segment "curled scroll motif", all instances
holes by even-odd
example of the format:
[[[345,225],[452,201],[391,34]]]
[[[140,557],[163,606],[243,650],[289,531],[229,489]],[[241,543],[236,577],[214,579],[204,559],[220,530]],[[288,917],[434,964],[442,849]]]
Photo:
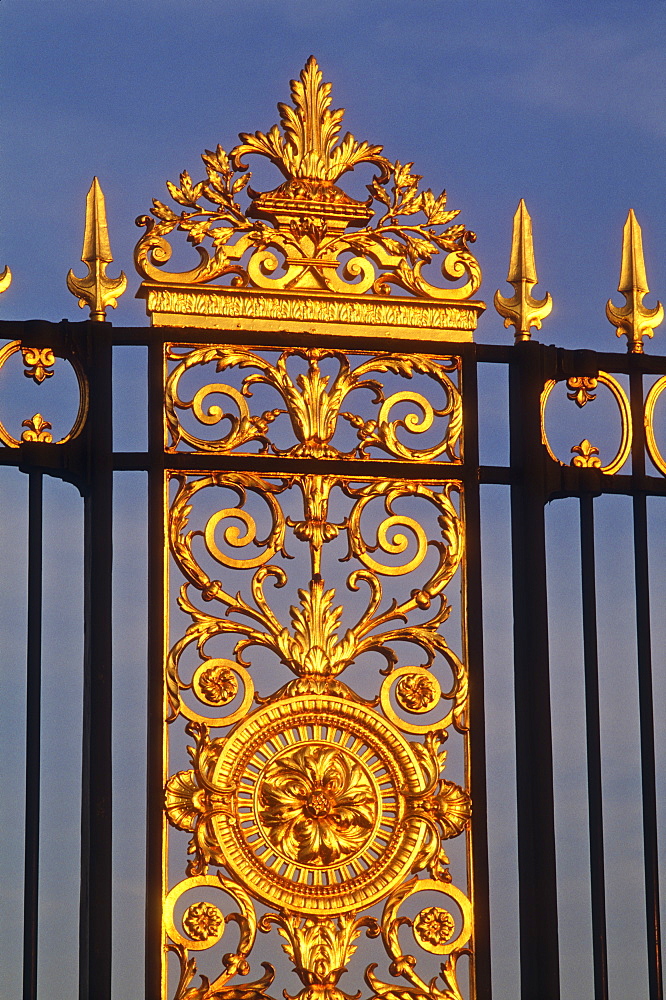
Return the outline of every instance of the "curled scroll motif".
[[[417,735],[446,731],[452,723],[458,731],[465,731],[464,712],[467,704],[468,686],[467,672],[462,662],[441,638],[437,648],[451,669],[453,683],[449,691],[442,692],[439,680],[430,670],[419,666],[404,666],[396,669],[389,674],[383,684],[380,693],[380,702],[385,715],[402,731]],[[437,708],[441,699],[452,702],[450,710],[438,721],[418,724],[405,719],[394,709],[390,699],[393,692],[400,710],[410,714],[427,713]]]
[[[451,303],[469,299],[481,285],[480,267],[468,247],[477,237],[462,224],[451,224],[460,211],[446,209],[447,194],[418,189],[422,177],[412,172],[412,163],[391,162],[382,155],[382,147],[358,142],[349,133],[339,142],[343,111],[330,111],[330,84],[325,84],[316,61],[311,58],[292,87],[293,108],[279,104],[283,136],[276,125],[267,133],[241,134],[241,143],[228,154],[220,145],[202,155],[207,177],[196,183],[185,170],[178,185],[166,182],[170,196],[181,208],[180,214],[158,200],[153,200],[152,215],[137,218],[137,224],[146,229],[134,252],[138,272],[149,281],[198,286],[230,275],[231,285],[264,290],[290,290],[350,295],[389,294],[393,285],[414,296]],[[246,187],[252,205],[245,207],[237,200],[252,177],[244,160],[250,154],[269,158],[286,179],[275,191],[258,192]],[[172,251],[166,237],[175,230],[183,233],[199,254],[199,264],[186,272],[164,272]],[[367,187],[371,198],[362,202],[351,197],[334,182],[362,162],[373,164],[379,170]],[[423,273],[423,267],[443,254],[440,274],[446,282],[464,281],[464,285],[452,288],[433,284]]]
[[[443,776],[447,754],[442,746],[454,732],[466,733],[468,671],[441,634],[450,610],[444,592],[463,559],[463,531],[454,481],[422,484],[403,480],[348,481],[345,477],[319,474],[264,479],[250,473],[189,475],[173,473],[177,488],[171,507],[169,534],[173,556],[185,578],[178,604],[192,621],[168,654],[166,676],[168,722],[185,719],[190,766],[170,774],[165,787],[165,821],[189,837],[186,877],[167,894],[164,921],[168,945],[181,964],[175,1000],[266,1000],[273,971],[246,987],[227,982],[234,971],[244,975],[255,927],[238,897],[241,913],[227,916],[206,890],[228,882],[213,870],[222,868],[231,885],[270,909],[257,928],[266,934],[277,928],[303,987],[292,1000],[351,1000],[339,985],[363,928],[371,939],[381,935],[391,961],[389,973],[409,979],[408,989],[382,982],[370,965],[365,976],[375,999],[462,1000],[455,968],[471,934],[471,906],[463,890],[454,886],[445,842],[468,831],[472,804],[466,788]],[[234,953],[223,956],[223,975],[194,987],[195,953],[206,953],[221,940],[230,919],[239,924],[242,938]],[[362,697],[340,680],[340,674],[367,654],[385,664],[376,697]],[[414,957],[404,953],[398,936],[409,923],[419,949],[444,957],[442,988],[418,975]],[[252,646],[260,663],[270,651],[294,676],[275,691],[254,691]],[[271,592],[291,584],[284,562],[288,532],[289,556],[310,554],[311,574],[302,574],[308,560],[300,558],[294,604]],[[413,921],[398,912],[407,898],[424,890],[429,899]],[[257,500],[267,505],[271,526],[256,546],[257,523],[251,515]],[[211,580],[200,560],[224,566],[223,582]],[[234,559],[227,550],[259,548],[261,558]],[[363,911],[386,900],[382,924]],[[217,511],[211,504],[218,486],[226,487]],[[346,533],[349,553],[340,560],[340,542]],[[226,583],[230,576],[241,581],[238,593]],[[229,490],[239,498],[235,508],[226,499]],[[345,585],[352,597],[345,603],[340,593]],[[223,655],[225,643],[233,643],[233,654]],[[442,681],[442,661],[452,679]],[[188,527],[197,515],[200,531]],[[444,901],[432,906],[433,891]],[[392,585],[388,601],[381,587]]]
[[[19,448],[22,441],[41,441],[60,445],[76,438],[84,427],[87,417],[89,405],[89,393],[88,382],[82,367],[76,358],[67,358],[74,370],[77,379],[79,394],[78,410],[70,431],[54,443],[51,434],[44,435],[43,428],[52,426],[39,413],[22,423],[29,429],[23,433],[21,439],[15,438],[0,420],[0,442],[8,447]],[[36,349],[22,346],[21,341],[13,341],[0,348],[0,371],[4,367],[8,360],[21,350],[25,367],[24,374],[40,384],[55,373],[50,369],[55,363],[55,356],[50,348]],[[41,422],[41,426],[34,425]]]
[[[645,414],[644,419],[647,450],[651,460],[662,475],[666,475],[666,462],[661,451],[658,446],[654,427],[654,415],[657,402],[666,387],[666,376],[662,376],[653,384],[648,393],[645,402]]]
[[[391,1000],[406,993],[415,1000],[429,998],[433,1000],[463,1000],[456,969],[460,957],[471,952],[467,946],[472,934],[472,906],[467,896],[453,884],[434,879],[414,879],[395,890],[387,900],[381,920],[382,940],[391,960],[390,972],[394,976],[405,977],[413,986],[407,990],[382,982],[374,973],[375,965],[368,967],[366,980],[377,996]],[[412,927],[414,940],[420,948],[431,953],[446,956],[446,961],[441,967],[439,978],[442,982],[441,988],[435,979],[427,984],[416,972],[416,957],[403,951],[399,937],[400,926]],[[414,919],[398,916],[399,908],[407,900],[418,892],[437,892],[446,897],[445,906],[429,906],[422,909]]]
[[[287,349],[274,361],[246,349],[227,347],[200,347],[183,354],[175,344],[168,348],[167,358],[178,362],[167,379],[165,409],[172,450],[177,450],[182,441],[196,450],[224,454],[257,442],[261,454],[267,451],[291,457],[337,458],[342,457],[370,458],[369,451],[375,448],[395,458],[422,461],[441,459],[456,463],[460,462],[460,439],[462,427],[462,395],[450,376],[459,370],[460,358],[429,358],[384,353],[372,357],[352,369],[345,353],[324,349]],[[187,372],[215,362],[217,373],[248,368],[256,370],[243,378],[240,389],[225,382],[211,382],[198,389],[188,401],[181,393],[181,383]],[[403,391],[386,396],[381,380],[369,376],[387,373],[411,379],[416,375],[425,376],[443,398],[443,406],[437,407],[421,392]],[[340,409],[351,392],[358,389],[370,390],[374,403],[381,406],[375,420]],[[331,443],[341,416],[355,428],[360,444],[351,452],[342,452]],[[297,443],[285,450],[270,440],[270,426],[282,413],[288,417]],[[270,387],[281,406],[252,415],[249,404],[255,384]],[[186,428],[178,412],[189,411],[201,425],[225,427],[222,437],[204,439]],[[423,434],[441,425],[441,438],[425,448],[411,447],[411,436]],[[290,360],[300,358],[308,363],[307,373],[292,374]],[[320,365],[329,358],[339,366],[334,376],[322,373]],[[389,419],[398,404],[415,407],[401,419]],[[217,394],[228,401],[228,408],[206,401]]]
[[[199,875],[187,878],[173,887],[166,897],[163,908],[163,924],[168,938],[167,949],[178,956],[180,967],[180,979],[174,1000],[201,1000],[205,997],[231,995],[233,989],[225,985],[236,975],[247,975],[249,968],[247,957],[251,951],[256,937],[257,921],[253,904],[249,895],[241,886],[218,873],[217,875]],[[203,975],[199,989],[190,985],[197,973],[196,962],[188,957],[188,952],[209,950],[222,940],[229,922],[234,922],[239,930],[236,951],[230,951],[222,957],[222,970],[212,983]],[[197,900],[188,905],[177,925],[174,912],[179,901],[187,892],[195,895],[205,889],[219,891],[233,900],[240,911],[224,915],[218,906],[205,900]],[[251,984],[248,994],[254,986],[254,995],[258,998],[264,988],[272,982],[274,972],[270,966],[264,965],[267,974],[258,984]]]
[[[630,455],[632,440],[631,408],[626,393],[618,381],[610,374],[600,371],[597,378],[593,380],[570,378],[567,383],[569,387],[577,391],[568,394],[568,398],[574,401],[580,407],[596,398],[596,394],[592,394],[587,390],[602,384],[609,389],[618,407],[620,415],[620,442],[617,452],[610,462],[602,466],[600,459],[596,457],[598,450],[586,439],[571,449],[574,454],[571,464],[580,467],[597,467],[603,474],[612,475],[620,471]],[[547,404],[553,389],[557,384],[557,380],[549,380],[545,383],[541,396],[540,405],[542,441],[551,459],[559,465],[567,464],[557,457],[551,448],[546,431],[545,420]]]
[[[170,542],[172,552],[185,576],[202,592],[205,600],[226,599],[221,582],[212,580],[203,570],[193,552],[192,545],[195,538],[202,537],[209,554],[225,567],[241,570],[265,565],[278,551],[284,551],[285,520],[274,494],[284,488],[269,484],[258,476],[214,473],[187,484],[185,477],[180,477],[180,487],[173,505],[170,523]],[[209,518],[204,531],[194,530],[185,533],[192,508],[191,501],[200,491],[214,486],[227,488],[238,495],[238,507],[221,509]],[[244,507],[248,492],[255,494],[267,505],[271,519],[271,527],[266,539],[257,539],[255,518]],[[222,551],[217,541],[220,523],[225,520],[229,521],[222,535],[224,543],[235,548],[245,548],[251,545],[262,549],[261,553],[238,559]]]
[[[454,688],[443,697],[452,699],[454,724],[460,729],[467,688],[466,671],[453,655],[438,630],[450,613],[443,591],[457,570],[463,555],[463,529],[450,495],[457,485],[447,482],[439,492],[419,483],[378,481],[356,489],[337,477],[307,476],[298,481],[307,514],[305,522],[285,516],[280,497],[289,487],[285,481],[271,482],[249,474],[227,474],[224,484],[238,493],[239,507],[221,509],[209,519],[206,531],[186,531],[193,499],[199,491],[221,484],[220,473],[187,482],[186,477],[174,475],[180,485],[172,506],[170,533],[172,552],[187,580],[199,591],[206,602],[214,600],[226,607],[223,617],[205,613],[192,603],[184,586],[179,603],[193,621],[167,658],[167,691],[172,712],[211,725],[227,725],[224,715],[195,714],[183,705],[181,692],[192,687],[196,696],[208,706],[214,703],[200,695],[202,673],[197,672],[191,682],[180,677],[178,664],[185,650],[194,643],[202,659],[208,661],[204,646],[214,637],[229,634],[240,635],[227,668],[245,687],[244,701],[251,687],[243,654],[251,645],[270,649],[295,675],[322,692],[330,688],[338,674],[363,653],[374,650],[382,654],[391,670],[397,660],[392,648],[398,642],[407,642],[424,653],[429,666],[440,652],[454,673]],[[224,556],[224,565],[233,569],[254,571],[250,583],[251,603],[240,593],[229,593],[201,567],[192,545],[194,538],[209,536],[209,552],[220,561],[212,538],[222,521],[246,513],[242,505],[248,492],[264,490],[260,495],[271,511],[272,525],[259,557],[239,559]],[[321,550],[340,532],[340,525],[329,522],[326,498],[336,483],[353,503],[345,522],[349,547],[348,558],[361,564],[346,577],[348,590],[368,592],[367,605],[343,634],[340,629],[341,607],[336,600],[336,589],[327,587],[321,575]],[[289,525],[299,541],[307,542],[312,556],[313,578],[298,591],[299,603],[290,609],[291,630],[272,609],[263,589],[268,581],[281,588],[289,579],[282,566],[268,564],[273,555],[285,552],[285,532]],[[438,530],[426,534],[419,520],[393,511],[393,504],[402,499],[424,501],[432,508]],[[414,573],[417,586],[411,586],[404,599],[383,608],[380,576],[398,577]],[[389,515],[377,526],[376,543],[363,538],[362,515],[376,499]],[[241,519],[242,528],[230,521],[226,539],[231,545],[257,544],[249,514]],[[373,552],[401,555],[410,546],[410,534],[417,551],[398,566],[374,558]],[[415,608],[425,613],[436,598],[430,617],[420,624],[400,624]],[[425,580],[417,577],[429,550],[431,554]]]
[[[206,642],[217,634],[214,618],[203,617],[205,627],[191,630],[173,646],[168,656],[166,668],[167,694],[173,717],[180,712],[185,718],[212,728],[229,726],[244,718],[252,706],[255,690],[251,675],[245,667],[232,660],[216,657],[207,657],[204,651]],[[189,682],[181,677],[180,662],[184,652],[192,643],[196,644],[203,661],[195,669]],[[206,712],[191,706],[181,692],[191,691],[198,702],[206,707]],[[210,709],[216,710],[216,715],[211,714]]]
[[[450,497],[453,484],[448,484],[442,492],[436,492],[421,483],[402,483],[398,485],[391,481],[382,481],[360,489],[347,488],[348,493],[359,498],[349,517],[349,535],[350,553],[374,573],[390,576],[400,576],[415,571],[424,560],[428,549],[434,550],[438,557],[437,564],[429,579],[417,590],[412,593],[409,606],[401,606],[406,611],[417,607],[428,608],[433,597],[440,593],[451,579],[461,561],[463,550],[463,534],[458,516]],[[399,498],[423,498],[437,509],[442,538],[427,537],[421,523],[412,517],[394,512],[393,505]],[[364,513],[370,504],[381,496],[387,516],[376,529],[376,543],[365,540],[361,522]],[[416,550],[410,558],[400,564],[376,559],[371,553],[379,551],[387,555],[400,555],[409,549],[411,534]]]

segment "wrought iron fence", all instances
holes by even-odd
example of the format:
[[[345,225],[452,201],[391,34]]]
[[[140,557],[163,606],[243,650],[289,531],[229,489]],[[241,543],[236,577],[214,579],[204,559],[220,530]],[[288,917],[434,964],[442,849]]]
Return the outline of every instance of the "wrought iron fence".
[[[525,1000],[570,998],[574,979],[563,940],[563,829],[554,746],[567,718],[569,692],[554,656],[548,506],[577,502],[578,540],[558,535],[580,563],[571,573],[580,654],[567,676],[579,694],[578,805],[576,847],[582,856],[577,926],[588,939],[579,996],[618,997],[632,987],[616,976],[618,916],[641,928],[633,991],[661,999],[657,742],[662,648],[655,653],[662,588],[652,584],[659,532],[650,526],[650,499],[666,496],[666,462],[658,444],[666,359],[643,353],[643,339],[662,320],[661,306],[648,310],[640,231],[631,212],[625,228],[620,287],[627,305],[607,307],[608,318],[628,340],[628,354],[559,350],[529,339],[552,308],[549,295],[538,301],[530,219],[522,201],[516,214],[509,280],[516,294],[494,302],[517,338],[513,346],[476,345],[470,338],[483,304],[469,300],[481,280],[468,229],[457,225],[437,234],[455,216],[402,165],[350,137],[334,148],[340,120],[313,59],[291,88],[296,111],[280,106],[284,133],[242,135],[240,147],[204,154],[208,180],[195,186],[186,172],[169,193],[186,210],[179,217],[159,201],[136,251],[153,328],[115,328],[103,317],[126,282],[104,274],[111,257],[99,184],[90,189],[83,255],[90,275],[67,282],[91,307],[90,322],[0,322],[0,369],[22,371],[38,389],[64,369],[78,388],[70,424],[60,437],[41,413],[0,423],[0,465],[28,476],[24,858],[21,900],[23,998],[38,996],[44,835],[40,818],[45,762],[39,734],[58,723],[58,712],[44,695],[42,667],[52,639],[43,635],[44,484],[61,479],[82,497],[81,838],[67,849],[80,855],[78,942],[59,964],[78,963],[79,996],[104,1000],[129,988],[112,974],[124,961],[115,944],[124,915],[113,911],[122,863],[112,844],[114,775],[145,788],[145,915],[128,920],[131,935],[145,937],[145,991],[147,998],[265,1000],[279,956],[275,941],[258,952],[271,959],[263,977],[242,985],[256,933],[278,929],[302,985],[302,999],[347,997],[337,984],[360,940],[380,937],[391,962],[383,973],[368,964],[364,978],[374,997],[491,1000],[508,990],[501,959],[511,947],[511,891],[503,887],[496,845],[514,836],[506,868],[517,897],[513,990]],[[128,544],[114,518],[114,486],[126,472],[143,475],[147,548],[146,645],[146,750],[125,765],[113,688],[114,584],[130,585],[126,569],[113,576]],[[638,885],[643,914],[613,897],[618,880],[609,865],[609,777],[603,717],[604,694],[619,675],[628,701],[635,687],[640,793],[623,794],[621,809],[637,809],[642,841]],[[611,675],[598,597],[599,507],[605,497],[627,497],[633,567],[617,583],[633,596],[635,657]],[[501,576],[511,590],[513,710],[498,725],[496,692],[498,616],[483,613],[499,577],[489,572],[483,533],[502,529],[487,492],[505,493],[510,549]],[[145,440],[131,451],[114,439],[113,412],[124,389],[113,373],[120,360],[147,398],[133,410]],[[251,152],[280,162],[288,182],[274,192],[252,193],[256,223],[235,204]],[[187,274],[162,276],[166,235],[179,227],[195,246],[212,236],[216,252]],[[603,411],[605,396],[617,430],[571,444],[549,413]],[[373,229],[369,204],[346,197],[332,182],[362,160],[380,170],[369,191],[387,212]],[[447,294],[425,281],[421,265],[445,250],[444,277],[468,282]],[[205,960],[231,922],[240,936],[207,979]],[[499,371],[507,391],[494,411],[478,384]],[[442,964],[434,979],[417,972],[413,944]],[[205,895],[212,888],[232,898],[239,911],[227,915]],[[484,436],[498,425],[507,440],[483,455]],[[428,905],[403,917],[398,909],[422,891]],[[419,210],[428,223],[400,228],[396,218]],[[384,296],[391,283],[415,298]],[[204,285],[229,273],[234,286]],[[278,279],[276,249],[286,257]],[[496,766],[501,734],[504,770]],[[217,210],[200,209],[202,193]],[[369,654],[372,666],[351,672]]]

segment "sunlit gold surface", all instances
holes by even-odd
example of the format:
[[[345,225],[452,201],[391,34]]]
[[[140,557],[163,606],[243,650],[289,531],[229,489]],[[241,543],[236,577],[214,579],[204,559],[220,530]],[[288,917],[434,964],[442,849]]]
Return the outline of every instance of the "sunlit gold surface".
[[[71,269],[67,276],[67,287],[74,295],[79,297],[79,305],[82,309],[87,304],[90,308],[90,319],[94,321],[105,321],[107,307],[116,307],[118,298],[123,294],[127,286],[127,279],[123,271],[115,280],[106,275],[106,266],[113,261],[110,245],[106,215],[105,198],[96,176],[87,194],[84,237],[81,259],[87,266],[88,272],[84,278],[78,278]]]
[[[9,267],[5,266],[4,270],[0,274],[0,294],[7,290],[11,284],[12,278],[12,273]]]
[[[584,439],[581,443],[571,448],[574,457],[571,460],[571,465],[575,467],[588,468],[602,468],[599,456],[599,449],[591,444],[588,439]]]
[[[620,418],[620,442],[617,452],[611,461],[602,466],[598,450],[586,439],[570,449],[574,455],[570,464],[577,467],[600,468],[604,474],[612,475],[620,471],[630,455],[632,440],[632,430],[630,402],[620,383],[610,374],[600,371],[597,379],[579,378],[570,378],[567,382],[567,386],[574,390],[566,395],[580,407],[597,397],[588,390],[602,384],[609,389],[618,407]],[[546,408],[551,392],[557,384],[557,380],[547,380],[541,395],[541,433],[542,441],[551,459],[561,465],[567,464],[556,456],[549,443],[545,423]]]
[[[169,348],[168,359],[175,362],[166,384],[166,412],[171,451],[181,450],[184,444],[198,451],[215,453],[248,452],[254,442],[262,451],[294,458],[327,459],[349,457],[365,459],[382,455],[406,460],[460,462],[460,437],[462,425],[462,398],[454,377],[459,376],[460,358],[444,356],[440,358],[385,353],[374,355],[353,368],[344,352],[316,348],[291,348],[272,358],[244,348],[205,346],[185,350],[177,345]],[[341,451],[331,443],[341,419],[351,425],[359,442],[351,451]],[[273,424],[282,414],[288,419],[295,443],[289,448],[278,447],[273,440]],[[203,384],[189,400],[181,388],[189,373],[216,373],[216,381]],[[423,391],[399,391],[386,394],[379,376],[386,373],[400,376]],[[252,413],[250,407],[253,394],[261,385],[272,389],[275,408]],[[199,425],[220,428],[220,436],[203,438],[185,426],[184,417],[189,410]],[[368,403],[368,390],[372,393],[371,402],[379,407],[370,419],[345,407]],[[418,438],[433,429],[438,430],[436,442],[428,447],[418,447]],[[231,380],[235,370],[249,372],[235,388]],[[441,400],[440,406],[433,406],[425,392]],[[301,371],[299,359],[307,363],[307,371]],[[400,418],[393,415],[408,408],[408,412]]]
[[[654,413],[657,402],[666,387],[666,376],[662,376],[654,384],[648,392],[645,402],[644,420],[646,439],[646,446],[651,460],[662,475],[666,475],[666,461],[657,443],[654,426]]]
[[[468,245],[477,237],[461,224],[451,224],[459,212],[446,208],[446,195],[419,188],[421,177],[412,172],[412,163],[390,162],[382,153],[382,147],[358,141],[348,133],[340,138],[343,110],[331,110],[331,85],[326,83],[313,57],[290,88],[293,106],[278,104],[281,122],[266,133],[240,134],[241,142],[228,155],[220,145],[202,154],[207,178],[196,183],[185,170],[178,185],[167,183],[170,196],[182,209],[179,214],[158,200],[153,200],[153,219],[145,215],[136,221],[147,230],[136,246],[135,263],[145,282],[139,294],[147,298],[147,309],[156,325],[193,325],[193,317],[206,317],[205,326],[228,326],[231,316],[260,323],[243,329],[276,329],[286,318],[301,329],[321,324],[322,334],[342,330],[379,337],[377,312],[385,311],[385,323],[412,335],[415,329],[433,329],[432,339],[470,339],[483,304],[468,302],[481,283],[480,268]],[[244,160],[250,154],[268,158],[284,176],[283,184],[271,191],[257,192],[247,187],[250,205],[246,208],[237,200],[252,177]],[[183,273],[163,270],[173,251],[165,237],[175,230],[185,233],[200,257],[198,265]],[[368,187],[369,198],[360,202],[336,185],[341,176],[363,162],[373,165],[377,172]],[[435,257],[442,257],[440,275],[449,283],[465,279],[463,286],[434,285],[426,268]],[[387,303],[376,300],[390,293],[394,286],[414,297]],[[210,286],[210,282],[230,275],[231,284]],[[275,300],[265,299],[256,292],[280,293]]]
[[[498,290],[495,294],[494,301],[495,307],[504,320],[505,327],[514,326],[516,342],[531,339],[531,328],[541,329],[542,320],[549,315],[552,309],[552,299],[549,292],[542,300],[533,299],[531,292],[538,281],[533,246],[532,221],[523,199],[521,199],[513,219],[512,248],[507,280],[516,289],[512,298],[503,297]]]
[[[31,378],[39,385],[46,379],[51,377],[55,374],[52,369],[55,364],[55,357],[51,348],[38,348],[22,347],[23,360],[25,367],[24,376]]]
[[[641,228],[632,209],[630,210],[623,231],[622,259],[618,289],[624,296],[626,304],[622,307],[615,307],[610,299],[606,306],[606,314],[611,324],[617,328],[617,336],[625,335],[627,339],[627,350],[632,353],[644,353],[643,337],[653,337],[653,331],[664,319],[664,310],[660,301],[652,310],[643,306],[643,299],[649,291],[644,260]]]
[[[598,378],[581,376],[581,377],[574,376],[567,379],[567,388],[571,390],[567,395],[568,399],[575,401],[577,406],[581,408],[596,398],[596,394],[591,391],[597,387]]]
[[[50,348],[41,349],[22,346],[21,341],[11,341],[0,348],[0,371],[10,359],[21,350],[26,369],[24,375],[33,379],[40,386],[48,377],[55,373],[49,369],[55,364],[55,356]],[[48,429],[52,425],[38,412],[21,424],[28,429],[22,433],[20,440],[12,435],[0,420],[0,442],[8,447],[19,448],[22,441],[38,441],[51,444],[54,440]],[[79,403],[76,417],[70,431],[55,443],[59,445],[76,438],[83,428],[87,417],[89,402],[88,382],[79,361],[75,358],[70,358],[77,379],[79,392]]]
[[[469,794],[461,785],[441,777],[447,755],[439,748],[452,731],[464,740],[468,687],[466,667],[441,634],[450,610],[444,592],[464,558],[464,529],[457,507],[460,485],[452,481],[421,483],[401,479],[354,481],[338,474],[293,474],[284,460],[286,475],[264,477],[254,473],[167,474],[174,490],[166,521],[174,565],[185,579],[178,603],[192,621],[169,653],[165,678],[169,721],[186,720],[192,768],[173,772],[166,783],[166,816],[172,827],[190,834],[189,861],[180,881],[169,890],[165,903],[167,946],[181,962],[177,1000],[200,1000],[213,994],[192,985],[196,969],[191,954],[214,948],[224,932],[220,907],[196,891],[219,887],[242,901],[241,944],[225,961],[214,988],[224,996],[230,964],[244,971],[256,925],[263,933],[277,927],[302,983],[301,1000],[346,997],[337,985],[361,931],[382,939],[391,960],[390,973],[407,977],[417,997],[460,997],[455,967],[471,936],[471,905],[466,892],[454,886],[444,842],[467,831],[471,813]],[[415,922],[415,942],[424,950],[447,956],[441,989],[418,976],[413,958],[407,961],[398,943],[399,908],[409,895],[428,889],[445,897],[444,906]],[[369,653],[380,658],[386,676],[375,698],[360,697],[339,675]],[[289,585],[283,556],[296,556],[300,545],[309,555],[310,568],[286,617],[279,611],[278,590]],[[270,654],[293,674],[276,691],[258,694],[251,676],[255,657]],[[316,367],[298,383],[301,407],[311,429],[314,413],[322,414]],[[345,538],[348,552],[343,578],[328,557],[328,546]],[[375,975],[373,962],[365,979],[378,996],[392,988]],[[208,654],[226,635],[232,640],[233,658]],[[409,647],[425,665],[399,666],[400,651]],[[266,996],[272,973],[249,989],[254,1000]],[[363,911],[386,900],[382,923]],[[451,680],[443,687],[431,665],[447,668]],[[270,909],[257,925],[252,899]],[[346,512],[332,519],[329,510],[334,495]],[[230,573],[246,580],[247,597],[232,582]],[[199,509],[207,511],[200,528],[190,527]],[[237,503],[215,500],[221,489]],[[360,596],[344,605],[344,589]],[[200,666],[187,666],[195,649]],[[334,582],[326,584],[323,573],[333,571]]]
[[[21,440],[24,441],[51,443],[53,439],[50,432],[51,424],[43,418],[41,414],[37,413],[31,418],[23,421],[22,426],[28,428],[22,433]]]
[[[292,86],[292,105],[279,104],[280,126],[242,136],[229,155],[220,147],[203,155],[207,178],[196,183],[186,171],[168,188],[180,214],[156,200],[134,254],[152,323],[246,331],[306,334],[289,348],[167,343],[164,357],[165,529],[181,615],[165,623],[165,720],[174,738],[165,740],[164,944],[178,960],[178,982],[164,973],[164,1000],[268,1000],[274,969],[244,985],[231,977],[248,974],[256,933],[279,933],[301,984],[298,1000],[352,1000],[338,985],[363,934],[382,941],[389,958],[383,979],[373,962],[364,973],[372,997],[462,1000],[459,959],[472,954],[471,874],[465,849],[446,854],[445,841],[471,835],[467,753],[468,684],[464,626],[451,646],[444,635],[451,608],[445,592],[464,565],[464,495],[456,474],[464,453],[461,357],[373,351],[377,339],[470,340],[483,304],[469,300],[480,284],[480,270],[467,245],[475,238],[446,206],[446,197],[421,189],[411,164],[391,163],[378,147],[340,134],[343,112],[331,110],[331,89],[312,58]],[[418,950],[446,957],[438,980],[420,973],[398,937],[407,922]],[[198,250],[199,264],[186,272],[165,272],[172,251],[166,237],[177,230]],[[264,156],[283,174],[273,191],[253,192],[245,158]],[[357,200],[337,185],[359,163],[376,168],[365,200]],[[359,337],[357,355],[322,346],[326,337],[343,333]],[[419,892],[427,892],[421,913],[412,922],[399,908]],[[410,477],[407,463],[438,464],[428,482]],[[432,282],[425,268],[437,256],[450,288]],[[458,744],[449,781],[442,743]],[[178,471],[181,460],[196,460],[200,472]],[[182,725],[189,739],[189,767],[182,755]],[[224,940],[229,922],[237,924],[231,946]],[[397,988],[390,976],[407,978],[409,987]],[[368,910],[384,905],[382,920]],[[258,921],[254,904],[268,909]]]

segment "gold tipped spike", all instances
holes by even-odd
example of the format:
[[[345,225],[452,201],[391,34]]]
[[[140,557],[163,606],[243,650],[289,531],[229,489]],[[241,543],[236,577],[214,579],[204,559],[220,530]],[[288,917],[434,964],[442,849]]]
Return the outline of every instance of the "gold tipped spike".
[[[611,324],[617,328],[616,332],[617,336],[627,335],[628,351],[631,353],[644,353],[643,336],[653,337],[653,329],[662,322],[664,317],[664,308],[660,302],[651,310],[642,305],[644,297],[649,291],[644,260],[641,228],[632,209],[630,209],[624,226],[621,268],[618,289],[624,296],[626,303],[623,307],[615,307],[610,299],[606,306],[606,315]]]
[[[494,297],[495,308],[504,319],[505,328],[514,325],[516,342],[531,339],[531,327],[541,329],[541,321],[552,311],[552,298],[548,292],[543,300],[535,300],[530,293],[538,281],[533,248],[532,221],[523,199],[521,199],[513,219],[513,226],[511,256],[507,280],[515,289],[515,295],[510,298],[503,297],[498,290]]]
[[[109,239],[104,196],[97,177],[94,178],[86,199],[86,215],[83,245],[81,260],[88,266],[88,274],[83,278],[77,278],[71,269],[67,276],[67,288],[75,295],[79,297],[79,306],[83,308],[87,303],[90,307],[90,320],[101,322],[105,320],[107,306],[116,307],[118,297],[126,291],[127,279],[123,271],[117,279],[109,278],[106,274],[107,264],[113,261]]]
[[[0,294],[6,290],[10,286],[12,279],[12,275],[11,271],[7,265],[3,271],[0,275]]]

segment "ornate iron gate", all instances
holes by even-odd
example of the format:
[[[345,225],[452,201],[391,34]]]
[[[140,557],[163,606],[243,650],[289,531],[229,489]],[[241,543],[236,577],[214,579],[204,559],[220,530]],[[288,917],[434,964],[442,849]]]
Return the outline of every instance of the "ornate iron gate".
[[[80,996],[110,997],[112,872],[111,815],[112,484],[115,471],[142,470],[148,476],[148,782],[145,994],[149,998],[260,1000],[271,995],[278,936],[301,982],[301,1000],[343,1000],[351,956],[362,943],[368,995],[389,999],[492,997],[485,721],[480,538],[480,487],[504,484],[511,496],[521,997],[559,998],[558,916],[544,508],[554,498],[579,497],[594,997],[608,997],[593,499],[605,493],[631,496],[633,511],[648,980],[651,1000],[661,997],[657,820],[646,498],[665,495],[666,463],[657,446],[654,410],[666,384],[666,358],[644,355],[641,342],[663,316],[641,305],[647,288],[638,226],[631,212],[625,231],[620,289],[628,304],[607,314],[628,341],[628,354],[559,350],[529,340],[552,304],[530,296],[536,281],[530,219],[522,202],[516,215],[509,277],[516,295],[494,301],[517,340],[509,347],[473,344],[480,272],[468,244],[475,238],[405,165],[387,161],[380,147],[338,138],[342,112],[330,112],[330,90],[312,59],[292,86],[293,108],[280,104],[282,130],[243,136],[234,151],[205,152],[206,180],[167,185],[180,215],[157,200],[135,252],[151,328],[113,328],[104,315],[126,282],[105,276],[111,256],[99,184],[90,191],[83,254],[90,275],[67,283],[91,308],[87,323],[3,323],[0,368],[22,358],[26,374],[40,385],[65,358],[75,369],[81,400],[72,430],[56,443],[39,412],[20,435],[0,425],[1,461],[29,475],[28,688],[23,997],[37,996],[39,858],[42,481],[48,475],[76,484],[85,504],[85,614],[80,937]],[[571,465],[558,458],[548,440],[545,409],[561,382],[580,409],[606,389],[619,406],[621,429],[618,451],[605,462],[587,438],[573,448]],[[148,354],[148,447],[141,453],[114,450],[111,421],[113,348],[144,347]],[[480,364],[508,370],[510,459],[506,465],[479,464],[477,376]],[[275,191],[251,194],[248,212],[236,200],[249,178],[244,157],[267,156],[286,178]],[[199,250],[200,264],[185,273],[164,273],[171,251],[165,237],[177,229]],[[365,202],[337,187],[339,177],[364,161],[377,168]],[[441,252],[443,277],[464,286],[432,285],[422,268]],[[271,959],[258,979],[256,954]]]

